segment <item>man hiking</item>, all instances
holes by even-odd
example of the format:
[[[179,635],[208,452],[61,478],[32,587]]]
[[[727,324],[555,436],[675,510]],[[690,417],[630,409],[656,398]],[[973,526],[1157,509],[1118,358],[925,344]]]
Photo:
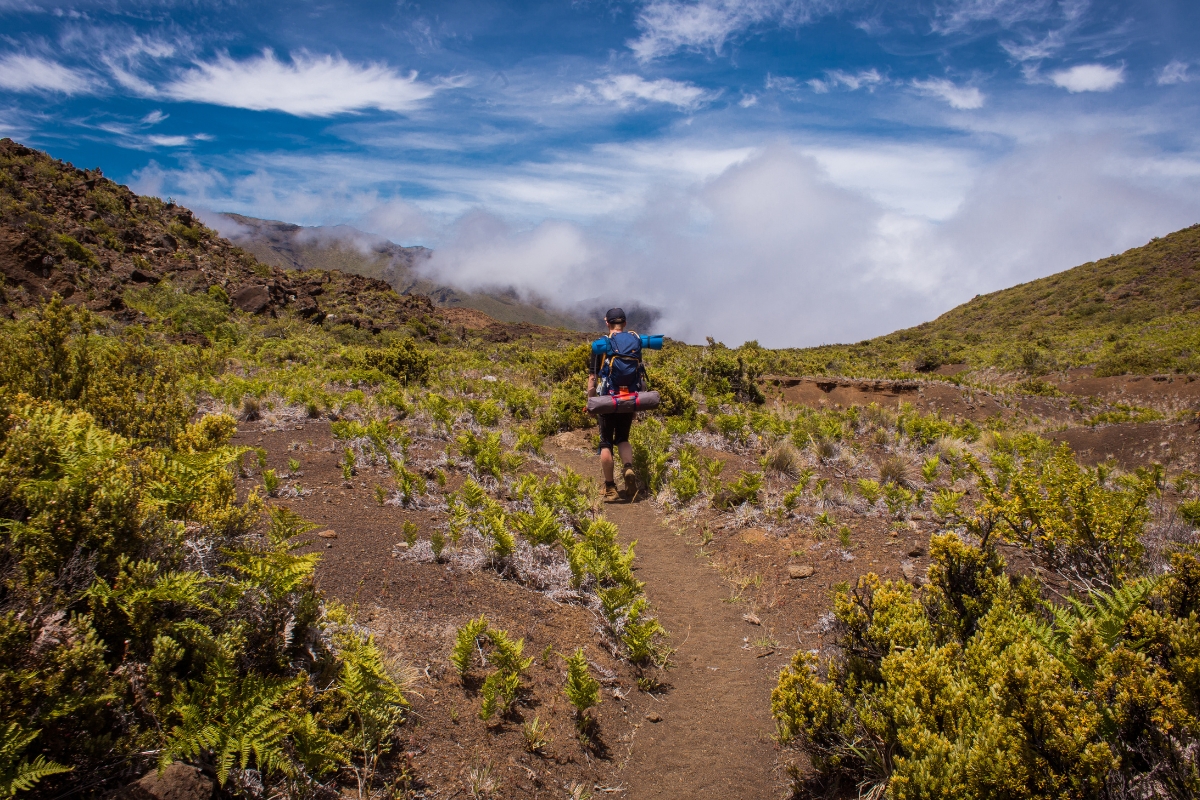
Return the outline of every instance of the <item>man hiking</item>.
[[[622,308],[611,308],[604,315],[609,334],[592,343],[587,391],[589,398],[599,395],[607,395],[621,400],[632,395],[634,408],[638,407],[636,397],[646,389],[645,370],[642,361],[642,348],[661,349],[662,336],[648,337],[625,331],[626,315]],[[636,410],[620,413],[603,413],[599,415],[599,452],[605,485],[604,498],[605,502],[613,502],[619,497],[614,474],[614,459],[613,448],[616,447],[621,458],[623,487],[626,499],[632,500],[636,493],[636,477],[632,464],[632,449],[628,439]]]

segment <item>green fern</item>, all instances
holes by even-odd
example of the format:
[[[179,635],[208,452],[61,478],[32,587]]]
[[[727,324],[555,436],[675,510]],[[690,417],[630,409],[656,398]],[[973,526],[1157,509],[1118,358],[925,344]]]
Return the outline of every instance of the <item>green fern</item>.
[[[492,541],[492,552],[498,558],[505,558],[513,554],[516,548],[516,540],[505,524],[505,516],[502,512],[488,515],[485,531]]]
[[[1018,619],[1029,634],[1067,668],[1078,681],[1090,686],[1095,677],[1091,669],[1076,657],[1072,648],[1072,638],[1081,625],[1092,625],[1102,645],[1107,649],[1113,649],[1121,640],[1130,619],[1162,580],[1156,577],[1133,580],[1110,592],[1094,591],[1089,594],[1090,604],[1073,597],[1068,599],[1068,605],[1052,607],[1053,621],[1047,622],[1023,616]]]
[[[276,707],[282,697],[302,680],[278,681],[251,674],[240,681],[227,673],[213,676],[202,685],[194,686],[190,697],[179,709],[180,722],[171,728],[160,758],[162,766],[180,759],[194,760],[210,753],[216,764],[219,784],[224,785],[234,764],[244,771],[251,762],[265,775],[278,771],[289,773],[292,765],[284,746],[288,731],[288,715]]]
[[[665,645],[660,643],[660,639],[665,638],[667,633],[655,617],[647,615],[648,602],[644,596],[639,596],[630,606],[626,614],[620,637],[627,648],[629,660],[636,664],[654,663],[662,665],[669,654]]]
[[[515,701],[520,687],[520,678],[518,674],[498,670],[487,677],[481,689],[482,702],[479,717],[483,720],[488,720],[497,714],[504,715]]]
[[[509,638],[506,631],[494,630],[488,630],[486,635],[491,646],[491,651],[488,656],[488,661],[500,671],[519,676],[532,664],[534,658],[523,658],[524,639],[514,641]]]
[[[561,538],[561,527],[553,509],[539,500],[535,500],[532,514],[520,513],[513,515],[512,527],[517,530],[533,545],[553,545]]]
[[[395,733],[404,720],[408,704],[400,686],[391,676],[373,637],[362,637],[354,632],[341,637],[343,665],[340,675],[341,683],[339,691],[349,712],[352,724],[345,737],[355,755],[354,770],[358,780],[360,796],[371,796],[374,781],[381,759],[389,753],[395,739]]]
[[[571,656],[565,657],[568,670],[564,693],[576,710],[577,719],[581,721],[585,718],[588,710],[600,704],[601,700],[599,683],[590,675],[589,666],[584,651],[581,646]]]
[[[19,792],[30,790],[36,783],[49,776],[70,772],[73,768],[49,761],[43,755],[38,755],[31,761],[21,757],[22,752],[38,737],[40,731],[24,731],[17,723],[10,723],[0,729],[0,800],[12,798]]]
[[[478,645],[478,639],[487,631],[488,625],[486,617],[482,615],[477,619],[472,619],[457,630],[455,643],[450,658],[450,662],[460,676],[464,676],[468,673]]]

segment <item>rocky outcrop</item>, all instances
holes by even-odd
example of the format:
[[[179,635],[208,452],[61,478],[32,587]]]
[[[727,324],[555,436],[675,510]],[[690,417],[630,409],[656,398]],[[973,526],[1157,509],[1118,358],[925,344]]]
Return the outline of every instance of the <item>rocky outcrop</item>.
[[[125,787],[115,795],[116,800],[209,800],[214,796],[215,784],[213,779],[196,768],[185,764],[172,763],[160,772],[156,769],[150,771],[139,780]]]

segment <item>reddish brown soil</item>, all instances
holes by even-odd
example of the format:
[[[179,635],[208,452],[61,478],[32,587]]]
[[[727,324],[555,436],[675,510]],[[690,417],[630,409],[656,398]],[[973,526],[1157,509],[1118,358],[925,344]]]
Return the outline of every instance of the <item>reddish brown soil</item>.
[[[1172,473],[1187,469],[1196,470],[1200,448],[1200,420],[1188,422],[1174,423],[1157,422],[1149,423],[1124,423],[1092,427],[1078,427],[1048,434],[1051,439],[1068,443],[1075,452],[1080,462],[1089,465],[1107,462],[1113,462],[1126,469],[1133,469],[1154,462],[1160,463]]]
[[[1153,375],[1149,376],[1133,375],[1095,378],[1091,369],[1076,369],[1068,372],[1065,378],[1054,382],[1058,389],[1068,395],[1082,397],[1096,397],[1115,402],[1120,402],[1132,405],[1155,405],[1164,400],[1173,401],[1183,408],[1200,408],[1200,381],[1189,375]]]
[[[821,537],[794,524],[772,530],[740,527],[732,514],[710,510],[686,525],[666,523],[648,501],[609,504],[605,514],[619,525],[622,538],[637,541],[638,575],[664,624],[670,629],[675,654],[658,710],[664,721],[637,734],[629,764],[621,775],[633,798],[680,798],[701,797],[766,798],[786,795],[788,779],[784,763],[798,757],[796,751],[781,751],[774,743],[769,699],[780,672],[797,650],[822,650],[830,641],[819,620],[831,609],[834,586],[871,572],[893,579],[920,579],[926,568],[929,536],[936,526],[917,514],[903,530],[894,530],[882,516],[862,517],[831,510],[832,517],[853,526],[851,544],[845,548],[832,536]],[[586,474],[599,475],[596,459],[586,447],[586,431],[558,436],[552,451],[558,461]],[[757,466],[751,457],[711,451],[705,457],[720,457],[727,462],[726,473]],[[809,578],[791,578],[788,567],[804,565],[813,568]],[[704,528],[713,538],[702,546]]]
[[[935,381],[860,380],[828,377],[791,377],[771,376],[766,379],[768,397],[773,396],[785,402],[814,407],[845,408],[856,405],[863,406],[874,403],[893,409],[906,402],[926,413],[937,411],[947,416],[979,421],[996,416],[1012,416],[1015,410],[998,398],[988,393],[977,390],[965,390],[951,384]]]
[[[745,637],[758,638],[764,631],[742,619],[749,609],[744,603],[729,603],[729,586],[695,545],[691,532],[665,527],[649,502],[609,504],[605,515],[618,524],[623,541],[637,541],[638,578],[646,583],[648,596],[664,625],[671,631],[671,644],[675,649],[665,688],[653,709],[663,720],[639,728],[630,759],[620,777],[631,798],[762,798],[781,796],[786,780],[776,768],[777,754],[771,740],[770,696],[781,660],[791,649],[770,654],[747,645]],[[595,457],[578,446],[584,442],[563,437],[553,454],[561,462],[587,475],[598,471]]]
[[[323,553],[316,580],[326,596],[356,607],[357,620],[374,633],[384,649],[417,677],[408,695],[414,707],[402,731],[404,753],[414,776],[414,785],[431,797],[469,796],[468,772],[488,764],[498,787],[496,798],[561,798],[575,782],[592,791],[620,785],[618,771],[637,728],[656,701],[637,691],[632,670],[602,647],[598,618],[582,607],[558,604],[489,572],[467,573],[443,565],[403,562],[390,557],[404,521],[416,522],[424,539],[446,517],[442,512],[408,510],[376,503],[373,485],[393,486],[388,476],[364,468],[349,486],[341,479],[340,449],[334,447],[328,423],[313,421],[286,431],[261,431],[261,423],[243,423],[235,443],[266,449],[269,467],[285,475],[289,457],[302,462],[301,475],[284,481],[286,486],[299,482],[312,495],[271,501],[290,507],[322,529],[335,531],[336,539],[313,538],[311,547]],[[481,669],[464,685],[447,661],[457,627],[483,613],[491,624],[525,640],[525,654],[536,658],[525,679],[528,689],[514,715],[490,724],[479,719]],[[593,743],[585,748],[576,738],[571,708],[562,693],[566,669],[556,653],[569,653],[582,645],[604,687]],[[540,756],[526,751],[522,725],[536,718],[550,725],[551,743]],[[243,491],[258,484],[257,477],[242,480]]]
[[[413,715],[404,730],[404,749],[417,785],[431,797],[468,796],[469,770],[489,764],[501,797],[563,797],[577,784],[599,796],[639,798],[779,798],[787,792],[786,765],[800,757],[795,750],[780,750],[771,739],[770,694],[780,671],[797,649],[822,651],[831,644],[821,619],[829,613],[834,587],[868,572],[895,579],[921,580],[927,566],[928,542],[937,525],[917,512],[903,525],[835,506],[825,508],[836,524],[827,532],[793,523],[746,528],[731,514],[708,509],[689,521],[672,521],[645,500],[607,505],[603,512],[618,525],[623,541],[638,540],[636,570],[660,619],[671,633],[672,667],[651,694],[637,691],[634,671],[605,651],[599,621],[581,607],[560,605],[488,572],[467,573],[436,564],[414,564],[390,558],[404,520],[417,522],[423,538],[445,519],[443,512],[404,510],[375,503],[373,485],[392,486],[387,472],[366,469],[347,486],[326,422],[307,422],[297,430],[264,432],[245,424],[239,442],[268,449],[270,466],[285,474],[287,458],[300,459],[303,474],[295,478],[313,494],[283,502],[338,537],[314,543],[324,554],[317,578],[327,595],[356,605],[359,621],[375,632],[384,649],[420,673],[412,689]],[[491,726],[478,719],[478,681],[463,684],[447,665],[455,628],[479,613],[526,642],[526,653],[539,657],[528,674],[528,692],[512,718]],[[1067,428],[1047,434],[1069,443],[1086,463],[1114,460],[1131,468],[1157,458],[1173,471],[1196,465],[1200,425],[1195,421]],[[992,396],[941,384],[908,387],[835,385],[827,391],[812,381],[781,388],[814,404],[912,400],[919,407],[990,415],[1014,412]],[[570,711],[561,693],[563,670],[560,659],[540,660],[544,649],[562,653],[582,644],[594,666],[608,674],[595,744],[584,748],[575,737]],[[558,436],[546,449],[557,462],[595,479],[599,473],[588,430]],[[535,717],[550,723],[553,742],[541,756],[526,752],[520,724]],[[758,453],[705,452],[703,456],[723,458],[727,475],[757,467]],[[1005,556],[1019,572],[1029,568],[1020,551],[1005,547]],[[844,524],[851,528],[849,544],[839,541],[835,531]],[[792,577],[799,565],[812,569],[807,577]],[[828,476],[835,485],[848,478],[833,471]],[[1068,401],[1033,398],[1063,408]],[[1151,381],[1185,388],[1187,381]],[[862,456],[876,458],[871,444]]]

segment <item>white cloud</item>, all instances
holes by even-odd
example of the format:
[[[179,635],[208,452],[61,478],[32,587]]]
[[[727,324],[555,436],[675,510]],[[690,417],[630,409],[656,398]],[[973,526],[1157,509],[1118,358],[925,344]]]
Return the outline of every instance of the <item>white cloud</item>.
[[[767,22],[783,25],[801,24],[850,4],[847,0],[697,0],[690,2],[675,0],[650,0],[638,15],[637,24],[642,36],[627,43],[639,60],[645,61],[671,54],[679,50],[709,50],[719,53],[731,37],[756,25]]]
[[[164,87],[162,93],[176,100],[191,101],[255,110],[276,110],[302,117],[323,117],[370,108],[391,111],[410,111],[436,92],[434,85],[418,81],[414,71],[405,77],[382,63],[354,64],[339,55],[314,56],[303,52],[293,54],[290,63],[279,61],[271,51],[265,50],[260,57],[237,61],[225,55],[211,62],[201,62]]]
[[[707,92],[694,84],[667,79],[648,81],[635,74],[621,74],[591,82],[594,88],[577,87],[577,96],[613,103],[622,108],[626,108],[640,101],[663,103],[685,110],[694,110],[715,97],[715,93]]]
[[[1050,80],[1056,86],[1066,89],[1072,93],[1096,91],[1109,91],[1124,82],[1124,67],[1111,67],[1100,64],[1082,64],[1063,70],[1051,73]]]
[[[285,153],[227,163],[230,177],[215,169],[178,172],[154,168],[137,174],[136,188],[200,206],[309,224],[347,222],[408,245],[419,241],[435,248],[430,277],[474,287],[513,285],[522,295],[547,297],[564,307],[603,296],[612,305],[640,303],[663,309],[660,332],[699,342],[709,334],[733,344],[752,337],[772,347],[853,341],[932,318],[973,295],[1027,281],[1137,244],[1200,219],[1200,153],[1178,153],[1168,159],[1140,145],[1143,133],[1095,120],[1089,134],[1067,133],[1054,119],[1021,121],[1040,135],[1024,139],[1011,131],[982,137],[1012,143],[1006,156],[927,144],[831,139],[823,145],[781,142],[764,148],[702,146],[703,138],[604,146],[547,161],[492,168],[427,163],[405,166],[405,181],[428,187],[428,196],[401,198],[377,190],[390,167],[384,159]],[[988,116],[971,114],[968,120],[984,128]]]
[[[1010,57],[1019,62],[1034,61],[1047,58],[1063,48],[1065,44],[1064,31],[1056,30],[1050,32],[1039,40],[1029,41],[1024,44],[1006,40],[1000,41],[1000,46]]]
[[[179,147],[188,145],[198,141],[213,141],[213,136],[206,134],[194,134],[190,135],[149,135],[144,138],[151,145],[162,147]]]
[[[979,158],[967,150],[932,146],[925,144],[889,144],[867,141],[807,146],[800,148],[803,153],[814,158],[836,186],[862,194],[891,212],[914,218],[941,221],[951,218],[963,203],[980,171]]]
[[[817,93],[825,93],[841,85],[851,91],[866,88],[873,92],[875,87],[887,81],[875,68],[855,73],[850,73],[840,70],[827,70],[825,80],[813,79],[808,81],[809,86]]]
[[[140,121],[142,125],[152,126],[167,119],[169,115],[160,110],[156,109],[143,117]]]
[[[190,51],[191,43],[168,41],[154,37],[146,37],[121,27],[108,28],[96,26],[71,28],[63,37],[64,44],[78,51],[94,51],[117,85],[137,96],[146,97],[155,97],[159,95],[158,89],[149,81],[138,74],[145,60],[161,60]]]
[[[743,94],[742,98],[739,101],[738,105],[743,108],[749,108],[757,105],[759,101],[758,95],[750,93],[752,94]]]
[[[475,215],[447,236],[428,268],[437,280],[495,286],[510,282],[526,293],[547,295],[565,305],[596,297],[611,298],[611,304],[640,302],[663,309],[662,331],[695,342],[710,334],[733,344],[752,337],[772,347],[856,340],[927,320],[971,296],[1036,278],[1140,243],[1200,218],[1200,159],[1193,157],[1187,170],[1160,168],[1134,145],[1104,136],[1087,139],[1069,137],[1017,150],[987,165],[969,162],[953,154],[922,153],[920,147],[875,155],[867,144],[857,153],[829,148],[809,155],[788,144],[772,146],[732,165],[709,181],[663,187],[647,196],[628,225],[611,232],[603,224],[548,222],[526,227],[509,225],[490,215]],[[905,175],[919,175],[932,166],[945,174],[907,187],[910,194],[938,191],[939,180],[956,182],[957,201],[938,220],[876,200],[880,172],[893,176],[891,191],[902,192]]]
[[[913,80],[911,84],[919,93],[929,96],[940,98],[956,109],[967,110],[979,109],[984,105],[985,97],[978,88],[970,86],[959,86],[946,79],[929,79],[927,80]]]
[[[1073,16],[1081,11],[1077,6],[1087,6],[1087,1],[1058,3],[1053,0],[951,0],[935,6],[931,27],[936,32],[944,34],[956,33],[982,22],[993,22],[1007,28],[1024,23],[1044,20],[1060,13],[1066,16]]]
[[[95,86],[94,80],[84,73],[39,57],[13,53],[0,58],[0,87],[20,92],[41,91],[61,92],[69,95],[91,91]]]
[[[1170,85],[1192,81],[1192,76],[1188,74],[1189,67],[1188,63],[1177,60],[1171,60],[1159,73],[1157,80],[1158,85]]]
[[[796,79],[792,77],[774,75],[768,72],[764,82],[764,88],[769,91],[776,90],[787,92],[793,92],[798,90],[798,83]]]

